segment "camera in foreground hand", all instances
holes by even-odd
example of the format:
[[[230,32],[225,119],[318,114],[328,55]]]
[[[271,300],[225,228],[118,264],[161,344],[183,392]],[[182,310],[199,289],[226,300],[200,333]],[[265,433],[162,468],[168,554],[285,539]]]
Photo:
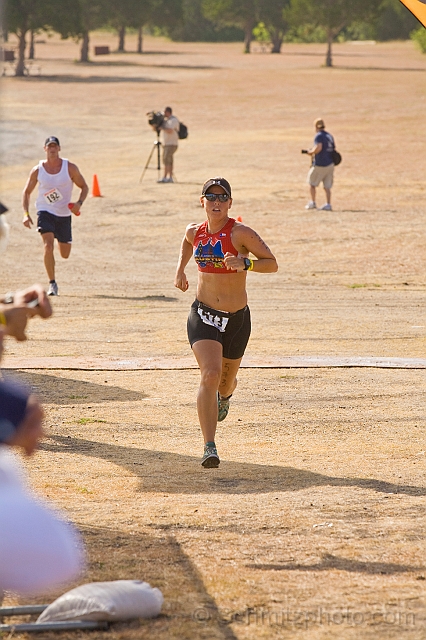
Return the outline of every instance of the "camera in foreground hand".
[[[308,150],[304,149],[302,149],[301,152],[303,154],[308,154]]]
[[[152,111],[147,113],[148,117],[149,115],[148,123],[152,126],[159,130],[164,121],[164,114],[160,112],[156,112]]]

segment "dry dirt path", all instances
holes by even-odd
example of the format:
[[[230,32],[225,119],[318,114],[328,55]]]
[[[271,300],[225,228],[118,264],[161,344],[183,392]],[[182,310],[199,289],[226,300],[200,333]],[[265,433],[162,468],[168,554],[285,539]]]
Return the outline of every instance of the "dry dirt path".
[[[3,291],[44,279],[40,238],[20,226],[20,192],[48,134],[60,137],[63,155],[76,162],[89,182],[96,173],[104,197],[89,199],[74,226],[74,244],[69,262],[58,261],[59,297],[54,300],[55,315],[49,322],[33,321],[26,344],[9,343],[4,364],[20,363],[15,375],[36,387],[46,406],[48,437],[28,467],[34,487],[61,506],[85,533],[90,567],[80,582],[139,577],[164,590],[164,614],[157,620],[120,625],[103,634],[76,633],[73,637],[126,640],[147,638],[170,639],[390,639],[419,640],[425,637],[424,486],[425,369],[326,368],[242,369],[230,416],[218,432],[221,469],[208,473],[200,467],[201,441],[194,407],[199,373],[192,369],[143,371],[82,370],[74,364],[85,360],[184,359],[190,356],[185,325],[196,281],[195,266],[189,267],[190,292],[183,294],[173,288],[174,267],[186,223],[203,219],[197,200],[202,181],[220,172],[233,184],[234,214],[259,231],[277,255],[280,271],[270,276],[249,273],[248,291],[254,323],[247,357],[425,358],[425,184],[424,123],[426,60],[410,43],[335,46],[335,69],[323,69],[324,45],[286,45],[281,55],[243,55],[239,44],[172,43],[146,38],[146,54],[113,54],[86,65],[75,64],[77,45],[54,38],[36,46],[41,76],[2,79],[1,198],[10,207],[11,243],[0,268]],[[313,141],[312,121],[321,114],[343,154],[333,193],[334,212],[305,212],[307,159],[299,153]],[[138,181],[154,141],[145,113],[171,104],[191,131],[176,155],[176,185],[159,185],[153,162],[141,185]],[[22,369],[41,358],[62,364],[58,369]],[[96,34],[91,43],[116,45],[109,34]]]

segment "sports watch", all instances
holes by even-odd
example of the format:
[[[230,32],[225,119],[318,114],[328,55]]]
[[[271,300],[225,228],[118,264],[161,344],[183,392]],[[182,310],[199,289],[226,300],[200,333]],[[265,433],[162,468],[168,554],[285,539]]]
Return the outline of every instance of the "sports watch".
[[[247,258],[243,258],[244,264],[244,270],[252,270],[253,268],[253,262],[251,259]]]

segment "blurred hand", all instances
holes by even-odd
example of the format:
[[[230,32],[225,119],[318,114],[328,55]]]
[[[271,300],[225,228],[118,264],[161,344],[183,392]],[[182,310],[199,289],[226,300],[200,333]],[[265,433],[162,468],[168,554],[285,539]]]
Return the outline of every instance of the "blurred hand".
[[[38,315],[43,318],[49,318],[52,314],[52,308],[48,297],[42,285],[38,284],[34,284],[28,288],[17,292],[14,295],[14,299],[13,306],[25,306],[38,299],[38,306],[31,308],[27,308],[28,313],[30,318],[36,315]]]
[[[6,334],[15,338],[19,341],[25,341],[27,338],[25,332],[30,310],[23,306],[18,307],[15,304],[4,306],[0,309],[6,318],[6,325],[4,328]]]
[[[27,404],[27,409],[23,420],[12,438],[6,443],[11,446],[21,447],[28,456],[32,455],[36,449],[39,441],[44,435],[42,423],[44,416],[44,412],[42,407],[36,396],[30,394]]]

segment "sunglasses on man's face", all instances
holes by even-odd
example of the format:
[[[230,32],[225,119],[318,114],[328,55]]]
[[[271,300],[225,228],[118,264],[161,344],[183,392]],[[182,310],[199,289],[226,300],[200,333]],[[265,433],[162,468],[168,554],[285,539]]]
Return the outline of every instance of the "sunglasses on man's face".
[[[230,197],[229,195],[225,194],[220,194],[208,193],[203,196],[210,202],[213,202],[217,199],[221,202],[223,203],[228,201]]]

